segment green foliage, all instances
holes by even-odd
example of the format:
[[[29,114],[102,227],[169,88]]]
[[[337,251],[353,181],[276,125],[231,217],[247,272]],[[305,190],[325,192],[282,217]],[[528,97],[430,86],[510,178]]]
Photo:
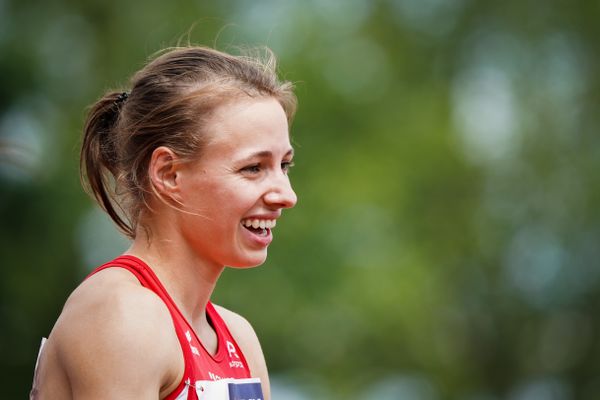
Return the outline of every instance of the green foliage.
[[[283,216],[266,266],[251,270],[225,272],[214,300],[245,315],[258,331],[277,388],[302,392],[307,398],[448,399],[594,399],[599,386],[600,274],[600,177],[599,109],[598,2],[494,2],[391,0],[268,1],[178,2],[138,1],[115,2],[54,0],[47,2],[0,1],[0,198],[2,267],[0,271],[0,373],[5,398],[21,398],[28,392],[40,336],[48,334],[67,296],[95,261],[83,243],[103,234],[88,215],[93,206],[78,185],[77,152],[84,109],[106,88],[127,85],[126,78],[157,50],[182,40],[230,49],[238,45],[270,45],[279,56],[282,75],[297,83],[300,108],[292,130],[297,156],[292,178],[300,202]],[[107,258],[123,250],[113,243],[104,249]]]

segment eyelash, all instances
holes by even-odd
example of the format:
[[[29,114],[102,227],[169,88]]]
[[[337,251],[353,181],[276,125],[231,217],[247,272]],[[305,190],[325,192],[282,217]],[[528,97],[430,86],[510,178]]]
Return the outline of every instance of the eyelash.
[[[245,172],[256,173],[260,172],[260,164],[255,164],[242,168],[242,170],[240,171]]]
[[[261,164],[252,164],[254,165],[250,165],[243,168],[242,169],[243,172],[255,173],[259,173],[262,168]],[[293,161],[289,161],[285,162],[281,162],[281,169],[287,174],[291,168],[295,165]]]
[[[289,161],[285,162],[282,162],[281,165],[282,170],[287,174],[291,168],[295,165],[293,161]]]

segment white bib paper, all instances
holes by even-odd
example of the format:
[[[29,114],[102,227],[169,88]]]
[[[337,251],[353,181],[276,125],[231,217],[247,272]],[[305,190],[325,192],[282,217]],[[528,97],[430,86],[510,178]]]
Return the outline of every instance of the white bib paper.
[[[238,379],[230,379],[232,378],[213,381],[196,381],[195,386],[197,395],[199,399],[214,400],[263,400],[262,387],[261,389],[260,379],[256,378]]]

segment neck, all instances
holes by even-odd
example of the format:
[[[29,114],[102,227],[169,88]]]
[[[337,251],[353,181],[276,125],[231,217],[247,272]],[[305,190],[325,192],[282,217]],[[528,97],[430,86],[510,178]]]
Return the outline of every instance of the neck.
[[[187,320],[199,331],[204,330],[208,325],[205,311],[217,281],[225,266],[208,262],[192,251],[190,247],[186,246],[184,240],[175,240],[176,234],[168,229],[162,231],[154,230],[150,239],[144,231],[139,231],[137,236],[132,245],[125,253],[139,258],[150,266]]]

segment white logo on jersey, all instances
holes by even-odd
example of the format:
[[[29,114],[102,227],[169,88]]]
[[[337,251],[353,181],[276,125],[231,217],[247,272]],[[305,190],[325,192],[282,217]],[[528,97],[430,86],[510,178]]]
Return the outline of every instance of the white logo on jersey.
[[[227,348],[229,355],[230,358],[234,358],[238,359],[240,358],[233,343],[229,342],[231,341],[226,341]]]
[[[235,347],[233,343],[226,341],[227,348],[229,355],[230,360],[229,364],[230,368],[244,368],[243,364],[240,360],[240,358]]]
[[[192,353],[198,356],[200,356],[200,354],[197,348],[191,344],[192,340],[192,337],[190,332],[189,330],[185,332],[185,335],[189,343]]]
[[[211,379],[215,381],[223,379],[223,378],[209,371],[208,373],[210,378]],[[197,381],[197,385],[198,383],[199,382],[201,381]]]

